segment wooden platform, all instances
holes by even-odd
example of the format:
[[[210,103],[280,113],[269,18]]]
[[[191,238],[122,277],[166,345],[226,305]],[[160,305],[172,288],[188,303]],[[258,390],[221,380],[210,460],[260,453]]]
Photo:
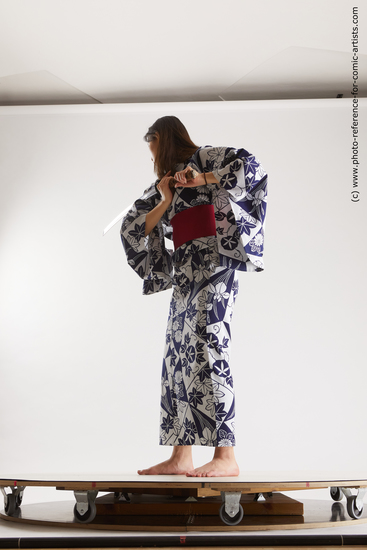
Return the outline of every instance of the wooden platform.
[[[367,513],[364,509],[357,520],[348,514],[346,497],[342,501],[327,500],[323,501],[306,499],[301,502],[281,493],[281,491],[304,490],[339,487],[358,490],[367,487],[367,477],[358,472],[323,472],[295,471],[291,472],[246,472],[237,477],[219,478],[195,478],[183,476],[141,476],[133,474],[112,475],[46,475],[26,474],[14,476],[1,476],[0,485],[7,494],[18,491],[21,486],[54,487],[60,491],[77,491],[87,495],[94,494],[95,517],[89,522],[79,522],[74,515],[75,501],[38,504],[21,504],[11,516],[2,511],[0,516],[3,520],[26,523],[87,529],[111,529],[121,531],[186,531],[240,531],[286,529],[304,529],[367,523]],[[219,512],[223,504],[223,498],[232,492],[237,492],[244,517],[235,525],[225,524]]]
[[[166,488],[170,490],[174,488],[201,489],[213,491],[230,490],[250,493],[274,491],[284,491],[327,488],[334,485],[354,488],[367,486],[367,467],[365,472],[347,471],[311,471],[307,470],[291,471],[277,471],[271,472],[255,471],[243,472],[237,477],[218,477],[198,478],[174,475],[141,476],[137,474],[118,473],[114,474],[69,474],[51,473],[47,474],[37,473],[12,472],[8,473],[0,472],[0,486],[17,486],[15,485],[54,487],[60,490],[89,490],[95,488],[107,492],[117,489],[121,490],[127,487],[136,489],[140,487],[151,488]]]

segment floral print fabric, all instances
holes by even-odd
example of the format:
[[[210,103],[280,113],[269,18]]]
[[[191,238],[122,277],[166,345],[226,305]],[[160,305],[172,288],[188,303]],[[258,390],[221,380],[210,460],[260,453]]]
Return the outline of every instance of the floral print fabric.
[[[264,267],[263,258],[264,232],[267,201],[267,175],[257,158],[244,149],[208,146],[200,147],[186,162],[176,165],[176,172],[190,166],[199,172],[212,172],[219,183],[195,187],[176,188],[171,205],[149,235],[145,237],[145,217],[160,201],[160,192],[154,193],[156,181],[144,192],[153,195],[139,198],[122,220],[121,239],[129,264],[143,280],[143,295],[173,288],[169,312],[163,361],[159,441],[161,445],[235,446],[235,407],[233,381],[229,365],[231,337],[230,328],[234,305],[238,290],[238,271],[262,271]],[[202,204],[214,204],[217,235],[189,241],[174,251],[166,246],[166,239],[172,239],[171,217],[184,210]]]
[[[235,301],[238,291],[238,276],[236,271],[219,265],[219,255],[216,250],[216,239],[212,237],[205,237],[188,242],[177,249],[174,262],[175,270],[173,281],[174,287],[170,305],[162,372],[160,422],[160,445],[235,446],[234,421],[235,414],[233,381],[229,366],[230,345],[231,341],[230,325]]]
[[[218,248],[221,265],[242,271],[262,271],[264,267],[263,255],[267,200],[267,175],[259,160],[245,149],[236,149],[232,147],[214,147],[207,145],[198,149],[187,161],[176,166],[177,171],[189,166],[200,172],[212,172],[219,183],[191,188],[176,188],[172,204],[165,214],[148,236],[144,238],[146,214],[160,202],[160,192],[154,193],[156,181],[145,190],[144,194],[153,191],[153,195],[147,199],[139,198],[122,220],[121,233],[122,242],[129,264],[143,280],[143,294],[150,294],[171,288],[173,275],[172,250],[166,247],[165,238],[172,239],[172,227],[169,221],[174,215],[183,209],[198,205],[212,203],[214,207],[216,221]]]

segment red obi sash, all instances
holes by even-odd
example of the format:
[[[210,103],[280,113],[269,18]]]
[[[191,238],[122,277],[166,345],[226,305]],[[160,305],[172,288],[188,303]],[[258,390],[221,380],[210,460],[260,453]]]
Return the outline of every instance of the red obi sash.
[[[176,214],[170,221],[173,228],[173,240],[175,249],[188,241],[202,237],[216,235],[216,227],[214,211],[214,206],[211,204],[204,204],[188,208]]]

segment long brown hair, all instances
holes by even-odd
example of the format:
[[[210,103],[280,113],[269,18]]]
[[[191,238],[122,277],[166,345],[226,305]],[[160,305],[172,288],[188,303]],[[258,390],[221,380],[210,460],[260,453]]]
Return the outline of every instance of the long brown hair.
[[[158,146],[154,163],[154,171],[160,180],[170,169],[173,177],[176,165],[188,159],[199,147],[191,139],[183,123],[175,116],[163,116],[155,121],[153,125],[149,127],[148,132],[144,135],[143,139],[147,142],[157,139],[156,132],[159,136]]]

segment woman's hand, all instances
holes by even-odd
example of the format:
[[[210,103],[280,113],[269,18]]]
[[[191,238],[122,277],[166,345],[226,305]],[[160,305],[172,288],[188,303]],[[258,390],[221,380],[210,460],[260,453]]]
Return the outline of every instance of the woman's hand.
[[[157,189],[159,190],[162,197],[162,202],[166,204],[171,204],[173,198],[173,194],[169,186],[169,183],[172,178],[170,174],[171,171],[170,171],[166,173],[166,174],[160,181],[158,185],[157,184]]]
[[[175,187],[194,187],[204,185],[206,184],[206,182],[203,174],[199,173],[195,178],[188,180],[186,177],[186,173],[191,171],[193,169],[189,166],[184,169],[184,170],[176,172],[174,176],[175,179],[179,181],[179,182],[175,184]]]

